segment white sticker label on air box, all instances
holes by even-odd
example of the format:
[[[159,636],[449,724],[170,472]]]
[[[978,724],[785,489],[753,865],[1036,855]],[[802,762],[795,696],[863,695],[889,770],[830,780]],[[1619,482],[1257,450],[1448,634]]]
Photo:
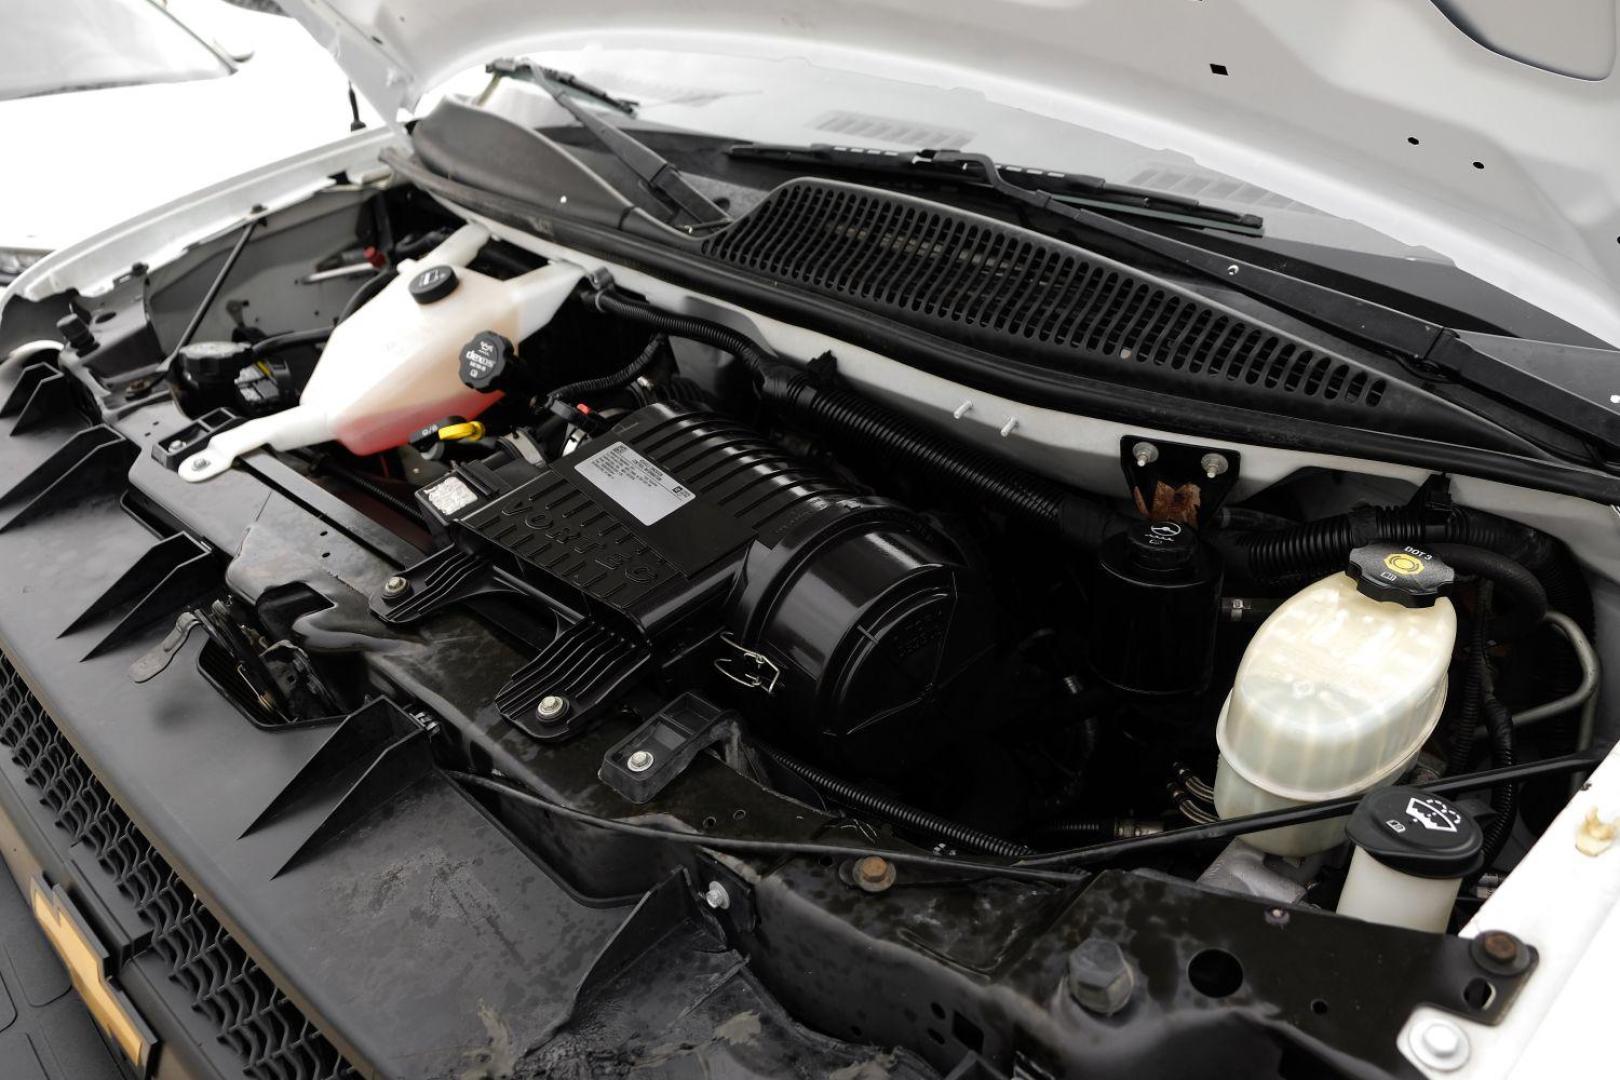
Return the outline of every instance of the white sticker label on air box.
[[[646,526],[655,523],[694,498],[695,494],[626,443],[616,443],[579,464],[576,471]]]

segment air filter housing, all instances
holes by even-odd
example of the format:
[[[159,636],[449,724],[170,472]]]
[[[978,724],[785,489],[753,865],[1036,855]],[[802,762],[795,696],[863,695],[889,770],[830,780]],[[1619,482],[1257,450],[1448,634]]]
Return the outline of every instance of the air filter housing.
[[[667,403],[640,409],[576,453],[537,470],[530,480],[458,516],[461,539],[554,608],[563,624],[557,639],[497,699],[508,718],[534,730],[533,707],[544,696],[565,694],[573,706],[567,731],[576,731],[581,710],[604,709],[636,678],[656,670],[674,656],[704,655],[712,684],[777,739],[822,751],[880,752],[892,737],[917,725],[938,723],[950,688],[994,644],[985,588],[948,542],[917,514],[886,500],[853,492],[729,419]]]

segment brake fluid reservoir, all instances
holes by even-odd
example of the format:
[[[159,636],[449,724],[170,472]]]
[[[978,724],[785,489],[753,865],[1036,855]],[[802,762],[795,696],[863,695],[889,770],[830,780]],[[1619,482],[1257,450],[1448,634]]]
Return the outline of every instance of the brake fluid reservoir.
[[[583,270],[565,263],[553,263],[509,280],[496,279],[466,268],[490,236],[480,225],[465,225],[420,260],[400,262],[398,277],[333,330],[297,406],[241,425],[215,436],[208,446],[183,462],[179,473],[189,481],[205,480],[226,470],[239,455],[267,444],[283,451],[336,439],[354,454],[370,454],[402,445],[416,430],[454,414],[472,419],[501,396],[469,388],[459,377],[459,350],[470,337],[489,329],[517,342],[546,325],[583,276]]]
[[[1446,697],[1447,671],[1456,636],[1456,614],[1450,601],[1438,594],[1452,579],[1451,569],[1427,553],[1391,544],[1374,544],[1352,551],[1349,572],[1320,580],[1290,597],[1263,623],[1245,653],[1215,731],[1221,756],[1216,770],[1215,805],[1223,818],[1348,796],[1395,782],[1416,756],[1438,722]],[[1279,855],[1300,856],[1327,850],[1344,839],[1343,818],[1262,832],[1245,838],[1254,846]]]

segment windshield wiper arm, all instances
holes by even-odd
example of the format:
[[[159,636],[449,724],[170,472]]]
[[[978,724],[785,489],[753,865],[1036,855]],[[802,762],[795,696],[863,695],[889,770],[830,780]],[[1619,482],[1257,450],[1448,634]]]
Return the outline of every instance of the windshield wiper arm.
[[[538,65],[526,60],[507,58],[500,58],[486,65],[486,72],[494,75],[518,78],[548,88],[561,87],[606,106],[627,116],[634,117],[639,103],[633,100],[614,96],[566,71]]]
[[[519,79],[541,88],[574,117],[599,144],[633,172],[651,190],[692,220],[692,226],[711,226],[730,222],[729,216],[687,181],[674,165],[640,141],[581,104],[578,98],[584,98],[634,116],[634,103],[615,98],[565,72],[538,66],[527,61],[506,59],[493,62],[486,66],[486,72],[499,76]]]
[[[1258,215],[1229,211],[1201,204],[1195,200],[1116,184],[1094,176],[1026,166],[999,165],[1001,179],[1025,190],[1042,190],[1064,204],[1150,218],[1253,236],[1262,236],[1264,223]],[[725,152],[735,159],[787,166],[805,165],[871,174],[880,173],[926,180],[954,180],[980,186],[990,186],[982,176],[964,162],[949,157],[950,151],[928,149],[906,152],[822,144],[798,145],[756,143],[734,145]]]

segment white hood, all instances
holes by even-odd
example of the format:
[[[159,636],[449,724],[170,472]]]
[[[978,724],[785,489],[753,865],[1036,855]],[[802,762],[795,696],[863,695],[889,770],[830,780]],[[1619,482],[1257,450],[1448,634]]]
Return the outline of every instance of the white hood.
[[[587,0],[281,0],[332,52],[383,116],[395,116],[459,73],[499,56],[589,48],[675,50],[720,57],[801,59],[819,67],[980,94],[990,102],[1191,156],[1204,166],[1448,257],[1461,268],[1613,343],[1620,344],[1620,82],[1616,81],[1617,0],[992,0]],[[1046,164],[1032,146],[1023,163]]]

